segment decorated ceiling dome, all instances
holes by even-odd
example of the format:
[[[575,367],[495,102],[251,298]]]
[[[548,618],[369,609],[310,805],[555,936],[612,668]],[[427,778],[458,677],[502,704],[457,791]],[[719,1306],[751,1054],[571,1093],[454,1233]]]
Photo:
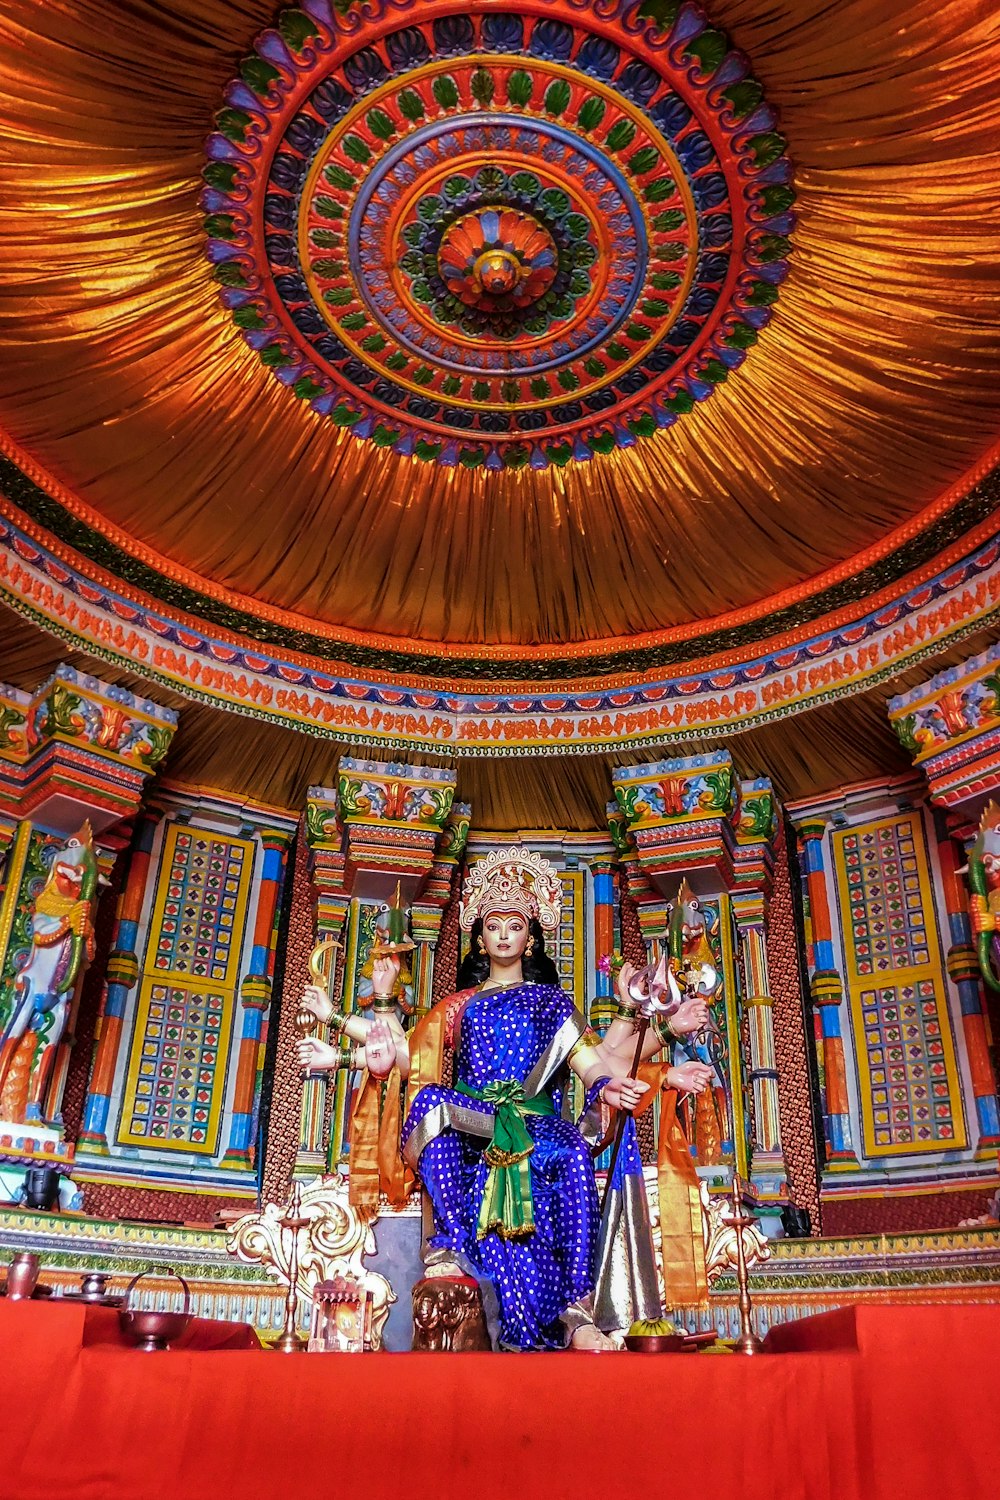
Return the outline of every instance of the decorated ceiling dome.
[[[208,252],[233,319],[278,381],[332,423],[399,453],[471,468],[539,468],[608,453],[669,426],[738,370],[767,322],[788,267],[794,194],[784,140],[743,55],[691,5],[662,0],[593,6],[558,0],[513,10],[490,0],[424,6],[379,0],[341,16],[327,0],[306,0],[260,36],[225,95],[204,171]]]

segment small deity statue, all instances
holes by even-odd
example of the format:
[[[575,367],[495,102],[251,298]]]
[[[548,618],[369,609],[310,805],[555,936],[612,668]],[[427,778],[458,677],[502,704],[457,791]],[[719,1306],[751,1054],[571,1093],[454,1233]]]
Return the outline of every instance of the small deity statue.
[[[97,868],[89,822],[55,854],[46,883],[35,899],[31,913],[31,947],[26,961],[15,978],[11,1002],[0,1002],[0,1117],[23,1123],[43,1123],[42,1109],[56,1051],[66,1027],[74,988],[82,966],[94,957],[94,935],[92,912],[97,882]]]
[[[499,1300],[501,1346],[522,1349],[571,1347],[599,1351],[616,1347],[594,1322],[593,1295],[599,1260],[600,1215],[592,1152],[579,1127],[563,1113],[572,1072],[584,1087],[583,1120],[596,1106],[632,1112],[651,1085],[629,1076],[622,1034],[634,1035],[630,1011],[607,1046],[559,987],[556,968],[545,952],[545,936],[558,928],[562,889],[556,870],[538,853],[515,847],[494,851],[472,868],[464,889],[459,921],[472,946],[460,972],[458,992],[437,1003],[406,1038],[395,1018],[378,1018],[364,1034],[369,1072],[387,1078],[395,1068],[408,1077],[408,1110],[402,1132],[403,1158],[430,1198],[434,1224],[425,1247],[425,1277],[465,1278],[459,1256],[493,1283]],[[696,1062],[664,1070],[666,1087],[696,1094],[707,1086],[712,1070]],[[671,1018],[675,1034],[705,1025],[703,1002],[684,1002]],[[299,1044],[301,1062],[313,1068],[333,1065],[333,1049],[312,1041]],[[454,1087],[442,1085],[444,1051],[453,1052]],[[380,984],[388,991],[397,960],[387,957]]]

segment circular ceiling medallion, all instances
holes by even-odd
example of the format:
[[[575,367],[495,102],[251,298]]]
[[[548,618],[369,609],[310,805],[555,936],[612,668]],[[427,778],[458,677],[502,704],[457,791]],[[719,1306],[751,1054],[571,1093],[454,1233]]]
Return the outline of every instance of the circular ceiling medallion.
[[[488,0],[412,4],[374,0],[340,15],[327,0],[305,0],[259,37],[230,88],[207,147],[204,201],[209,258],[235,323],[277,379],[326,419],[397,453],[473,468],[545,467],[609,453],[670,425],[739,367],[769,318],[787,268],[794,196],[784,142],[745,61],[692,5],[653,0],[638,5],[549,0],[518,13]]]

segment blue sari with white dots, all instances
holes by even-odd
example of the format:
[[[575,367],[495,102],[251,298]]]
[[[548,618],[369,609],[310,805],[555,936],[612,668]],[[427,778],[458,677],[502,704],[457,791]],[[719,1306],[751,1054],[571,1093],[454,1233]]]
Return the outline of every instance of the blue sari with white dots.
[[[477,1221],[488,1170],[482,1155],[492,1130],[493,1106],[436,1084],[418,1090],[401,1136],[405,1156],[416,1167],[432,1204],[435,1231],[428,1242],[433,1249],[463,1256],[495,1286],[500,1306],[500,1340],[505,1346],[526,1349],[563,1347],[567,1339],[559,1317],[573,1303],[593,1292],[600,1215],[592,1155],[577,1126],[561,1117],[567,1058],[586,1027],[571,999],[555,986],[525,983],[513,988],[475,994],[462,1011],[453,1078],[477,1091],[502,1080],[517,1080],[531,1093],[549,1092],[555,1115],[525,1115],[525,1124],[534,1144],[529,1162],[535,1229],[522,1239],[504,1239],[495,1230],[478,1240]],[[593,1098],[604,1079],[589,1090]]]

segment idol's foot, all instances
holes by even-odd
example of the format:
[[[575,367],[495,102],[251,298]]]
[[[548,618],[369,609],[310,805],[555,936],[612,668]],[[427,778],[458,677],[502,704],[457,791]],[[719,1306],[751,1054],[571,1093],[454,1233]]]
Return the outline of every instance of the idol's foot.
[[[452,1260],[440,1260],[424,1267],[424,1279],[447,1278],[458,1278],[467,1279],[467,1274],[457,1262]]]
[[[581,1350],[589,1352],[619,1352],[618,1347],[610,1337],[602,1332],[593,1323],[582,1325],[575,1329],[571,1337],[569,1347],[575,1350]]]

